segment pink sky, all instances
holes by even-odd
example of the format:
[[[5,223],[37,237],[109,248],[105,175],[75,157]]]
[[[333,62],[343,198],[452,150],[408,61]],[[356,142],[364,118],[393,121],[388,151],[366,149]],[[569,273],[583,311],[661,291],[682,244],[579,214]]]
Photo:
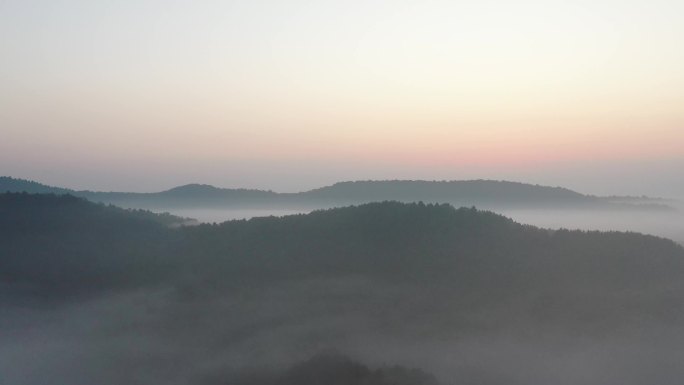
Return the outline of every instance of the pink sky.
[[[678,1],[494,1],[475,2],[431,1],[309,2],[301,0],[228,3],[206,1],[174,3],[150,0],[117,2],[106,7],[98,2],[74,1],[1,2],[0,8],[0,130],[0,173],[78,188],[149,191],[189,182],[295,190],[346,179],[424,178],[429,179],[496,178],[565,185],[592,192],[684,194],[678,177],[684,158],[684,4]]]

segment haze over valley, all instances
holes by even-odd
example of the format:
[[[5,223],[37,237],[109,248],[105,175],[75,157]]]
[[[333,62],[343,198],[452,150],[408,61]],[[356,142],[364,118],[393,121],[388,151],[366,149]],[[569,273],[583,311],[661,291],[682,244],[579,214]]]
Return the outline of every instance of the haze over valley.
[[[0,0],[0,385],[681,385],[684,381],[684,48],[684,0],[573,0],[192,0]]]

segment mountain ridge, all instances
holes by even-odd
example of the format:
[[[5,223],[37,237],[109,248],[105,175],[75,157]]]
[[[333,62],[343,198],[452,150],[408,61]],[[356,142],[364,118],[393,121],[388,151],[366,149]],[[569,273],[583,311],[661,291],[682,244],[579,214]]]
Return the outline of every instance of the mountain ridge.
[[[221,188],[206,184],[193,183],[174,187],[163,191],[150,193],[81,191],[49,186],[36,182],[8,177],[0,177],[0,191],[17,192],[71,194],[95,201],[129,207],[150,209],[177,207],[200,208],[241,207],[264,208],[272,207],[287,208],[323,208],[368,203],[375,201],[394,200],[405,202],[415,202],[448,203],[459,206],[476,206],[486,208],[545,208],[647,210],[673,210],[666,202],[646,197],[600,197],[584,194],[562,187],[555,187],[517,182],[478,179],[472,180],[438,181],[412,180],[375,180],[338,182],[332,185],[295,193],[280,193],[268,190],[237,188]]]

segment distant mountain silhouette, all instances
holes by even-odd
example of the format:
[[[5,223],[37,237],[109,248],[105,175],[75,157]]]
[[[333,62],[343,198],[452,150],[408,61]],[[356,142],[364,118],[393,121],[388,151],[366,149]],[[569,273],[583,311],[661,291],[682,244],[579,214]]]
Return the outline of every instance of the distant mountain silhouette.
[[[277,199],[278,194],[273,192],[253,189],[223,189],[208,185],[198,184],[190,184],[177,187],[155,194],[158,199],[167,199],[171,202],[190,202],[197,201],[209,205],[219,205],[232,202],[244,203],[257,202],[266,202],[270,200]]]
[[[351,204],[375,201],[392,200],[407,202],[415,201],[434,202],[456,202],[462,205],[509,205],[540,206],[592,205],[600,202],[597,198],[588,196],[563,188],[502,181],[482,180],[456,181],[411,181],[398,180],[394,181],[371,181],[343,182],[303,193],[310,199]]]
[[[0,176],[0,191],[15,192],[70,194],[83,197],[96,202],[109,203],[125,207],[152,209],[191,208],[327,208],[389,200],[405,202],[448,203],[457,206],[474,206],[491,209],[508,208],[613,209],[637,209],[668,210],[667,202],[646,197],[599,197],[581,194],[565,188],[536,185],[514,182],[485,180],[449,181],[415,181],[407,180],[340,182],[333,185],[299,193],[281,193],[251,189],[228,189],[200,184],[190,184],[155,193],[105,192],[79,191],[47,186],[34,182]]]

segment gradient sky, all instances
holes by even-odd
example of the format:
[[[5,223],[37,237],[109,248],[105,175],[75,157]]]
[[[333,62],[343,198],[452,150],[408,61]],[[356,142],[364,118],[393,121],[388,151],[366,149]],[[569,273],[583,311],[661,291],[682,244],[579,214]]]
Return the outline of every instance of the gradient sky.
[[[508,179],[565,186],[591,193],[684,196],[684,59],[684,2],[680,0],[500,1],[323,1],[196,1],[0,0],[0,173],[78,189],[152,191],[195,181],[226,187],[252,187],[294,191],[348,179]]]

